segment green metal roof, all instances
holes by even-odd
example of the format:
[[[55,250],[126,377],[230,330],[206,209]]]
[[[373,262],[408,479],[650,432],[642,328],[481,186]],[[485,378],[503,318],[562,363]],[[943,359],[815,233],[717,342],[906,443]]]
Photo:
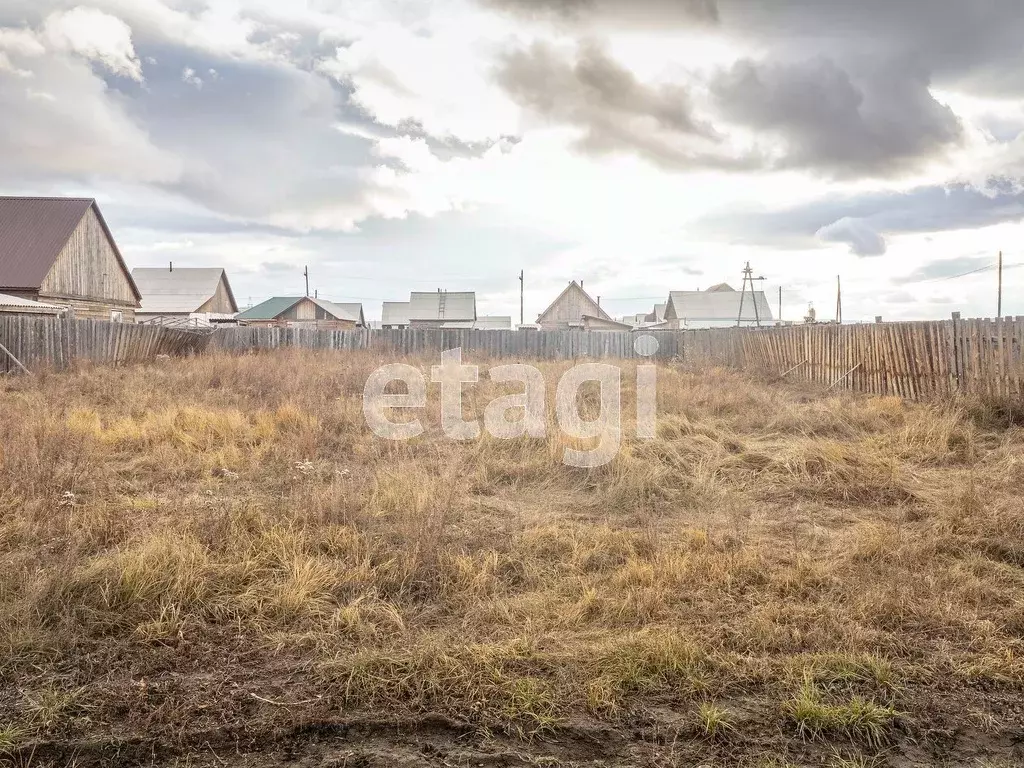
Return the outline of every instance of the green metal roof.
[[[305,297],[273,297],[255,306],[236,315],[236,320],[273,320]]]

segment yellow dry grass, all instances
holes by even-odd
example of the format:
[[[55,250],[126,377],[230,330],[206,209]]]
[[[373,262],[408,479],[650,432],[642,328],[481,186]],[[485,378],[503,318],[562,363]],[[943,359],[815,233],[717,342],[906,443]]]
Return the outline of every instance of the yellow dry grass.
[[[362,382],[381,361],[370,354],[281,353],[254,357],[209,357],[4,381],[0,408],[0,742],[159,732],[184,718],[208,724],[282,716],[263,700],[288,703],[291,721],[433,712],[526,737],[551,733],[582,719],[621,723],[669,709],[681,713],[681,731],[716,743],[743,741],[745,730],[882,748],[929,716],[926,692],[964,688],[1018,693],[1024,671],[1024,510],[1019,499],[1024,462],[1022,431],[988,426],[959,405],[908,405],[897,399],[832,395],[765,384],[725,371],[660,370],[657,440],[626,439],[615,461],[592,471],[563,467],[558,458],[566,441],[552,425],[546,439],[451,441],[440,435],[436,385],[431,385],[426,434],[406,444],[383,442],[364,427],[361,406]],[[482,376],[467,399],[467,413],[481,414],[490,398],[511,391]],[[623,413],[630,414],[635,376],[624,366]],[[542,363],[550,394],[567,364]]]

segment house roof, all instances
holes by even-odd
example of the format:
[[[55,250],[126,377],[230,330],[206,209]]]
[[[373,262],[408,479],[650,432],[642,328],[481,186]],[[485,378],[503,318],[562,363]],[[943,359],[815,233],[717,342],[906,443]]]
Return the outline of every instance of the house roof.
[[[615,322],[595,300],[584,290],[580,284],[573,280],[568,285],[544,311],[538,317],[538,323],[542,322],[543,318],[574,288],[580,292],[589,301],[596,312],[592,316]],[[581,314],[585,315],[588,313],[584,312]],[[582,322],[582,320],[572,322]]]
[[[335,304],[329,301],[311,297],[300,296],[298,297],[274,297],[240,313],[236,316],[236,320],[271,320],[275,319],[301,301],[308,300],[316,305],[335,318],[342,320],[358,321],[358,317],[354,315],[342,305]]]
[[[731,320],[754,321],[758,318],[763,322],[771,322],[773,319],[769,303],[763,291],[755,291],[752,299],[749,291],[745,294],[734,291],[709,291],[674,291],[670,293],[669,304],[666,315],[673,319],[688,320]],[[741,298],[743,299],[743,315],[739,317]],[[754,305],[755,300],[757,305],[756,316]]]
[[[57,314],[66,310],[68,307],[45,303],[6,294],[0,294],[0,311],[5,312],[20,312],[46,314]]]
[[[74,231],[90,208],[94,210],[118,261],[127,278],[137,301],[141,298],[113,237],[94,199],[82,198],[0,197],[0,287],[11,289],[38,290]]]
[[[342,320],[349,320],[358,323],[360,320],[360,316],[351,310],[352,304],[340,304],[319,298],[308,297],[310,301],[318,306],[337,319]],[[361,305],[357,305],[361,309]]]
[[[736,292],[729,284],[725,283],[720,283],[712,286],[706,289],[706,292]]]
[[[409,325],[409,302],[394,302],[384,301],[382,309],[381,325]]]
[[[587,314],[583,314],[582,319],[582,323],[584,327],[593,326],[600,328],[607,328],[615,330],[633,330],[634,326],[632,324],[616,321],[608,317],[599,317]]]
[[[476,313],[475,292],[456,292],[438,291],[436,292],[414,292],[410,293],[409,312],[409,321],[476,321]]]
[[[478,316],[473,326],[475,329],[494,330],[510,330],[512,327],[512,320],[511,316]]]
[[[331,302],[333,305],[356,321],[359,326],[366,326],[362,303],[351,303]]]
[[[224,270],[220,268],[137,268],[132,271],[132,277],[142,295],[140,314],[186,314],[195,312],[215,295],[222,278],[225,282],[233,313],[238,309]]]

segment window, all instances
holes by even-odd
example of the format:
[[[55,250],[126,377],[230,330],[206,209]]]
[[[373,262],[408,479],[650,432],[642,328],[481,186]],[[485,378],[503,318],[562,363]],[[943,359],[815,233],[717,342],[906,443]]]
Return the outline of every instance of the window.
[[[123,322],[123,312],[116,310],[111,310],[110,317],[111,322],[119,323]]]

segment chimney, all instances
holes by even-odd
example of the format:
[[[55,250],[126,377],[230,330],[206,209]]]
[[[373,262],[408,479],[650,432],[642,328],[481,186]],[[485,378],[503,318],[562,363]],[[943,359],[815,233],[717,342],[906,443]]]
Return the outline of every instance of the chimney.
[[[597,306],[600,307],[600,304],[601,298],[599,294],[596,298],[597,298]]]

